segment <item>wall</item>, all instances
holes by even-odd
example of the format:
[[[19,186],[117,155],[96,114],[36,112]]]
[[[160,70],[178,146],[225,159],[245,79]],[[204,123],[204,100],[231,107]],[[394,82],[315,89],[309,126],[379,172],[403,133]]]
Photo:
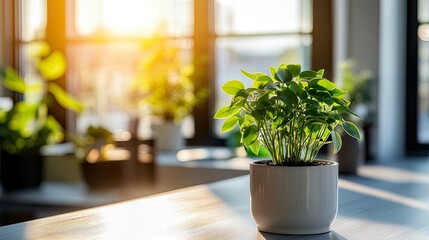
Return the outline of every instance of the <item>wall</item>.
[[[405,74],[406,42],[406,0],[380,0],[380,55],[379,62],[380,66],[379,91],[378,98],[379,102],[378,135],[377,158],[382,161],[390,161],[405,156],[405,86],[406,78]]]
[[[350,3],[350,44],[349,49],[350,53],[350,57],[356,60],[360,69],[372,71],[377,80],[379,67],[378,60],[379,38],[379,0],[351,0]]]
[[[405,84],[406,22],[406,0],[335,0],[335,6],[336,22],[336,31],[335,58],[336,64],[345,59],[354,59],[360,68],[372,71],[378,83],[375,95],[377,99],[377,119],[371,141],[371,151],[379,161],[390,161],[405,156]]]
[[[354,60],[358,71],[362,70],[369,71],[373,74],[375,80],[379,80],[379,42],[380,24],[379,20],[380,14],[380,0],[334,0],[334,57],[335,75],[338,80],[342,77],[337,66],[342,62],[350,59]],[[369,140],[369,151],[371,156],[376,155],[375,151],[377,143],[376,137],[377,129],[375,125],[371,132],[367,133]],[[377,89],[374,89],[374,99],[377,99]],[[373,108],[377,108],[377,102],[375,100]]]

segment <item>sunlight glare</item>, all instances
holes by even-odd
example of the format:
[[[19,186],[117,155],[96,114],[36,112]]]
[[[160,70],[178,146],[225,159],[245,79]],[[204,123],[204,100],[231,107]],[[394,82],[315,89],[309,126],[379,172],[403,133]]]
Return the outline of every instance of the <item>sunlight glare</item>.
[[[129,36],[142,35],[148,35],[152,34],[162,21],[164,14],[162,13],[163,5],[165,5],[165,1],[147,0],[143,1],[133,0],[124,0],[120,1],[116,0],[96,0],[90,1],[80,0],[76,0],[76,11],[75,13],[76,33],[80,35],[89,35],[101,32],[116,35],[125,35]]]
[[[75,13],[76,29],[79,34],[84,35],[89,35],[95,32],[100,23],[99,22],[100,8],[101,0],[85,1],[87,0],[76,0],[75,5],[76,10]]]
[[[211,223],[211,219],[207,219],[207,216],[215,216],[221,214],[227,216],[224,221],[233,223],[237,218],[244,218],[232,209],[222,198],[205,186],[190,187],[183,193],[159,195],[138,200],[134,200],[118,205],[113,204],[103,208],[99,215],[103,224],[103,232],[102,239],[142,239],[138,237],[144,236],[144,239],[190,239],[186,234],[191,231],[203,234],[208,231],[216,223]],[[243,219],[243,225],[239,227],[242,230],[254,229],[253,223]],[[198,211],[203,208],[207,211]]]
[[[22,0],[21,4],[22,8],[21,29],[21,36],[22,40],[27,41],[34,40],[41,37],[41,35],[46,27],[47,22],[46,11],[47,7],[46,4],[46,0]]]
[[[416,183],[429,184],[429,175],[413,171],[397,168],[382,166],[367,166],[364,168],[359,169],[359,176],[386,181],[394,183],[403,183],[412,182]]]
[[[102,23],[105,28],[115,33],[122,34],[131,34],[135,33],[137,34],[143,31],[151,31],[159,24],[160,20],[159,18],[161,9],[160,2],[152,1],[147,1],[125,0],[120,1],[114,0],[105,0],[104,9],[102,19]]]
[[[423,41],[429,41],[429,24],[425,23],[427,24],[421,24],[418,28],[418,35],[420,40]]]

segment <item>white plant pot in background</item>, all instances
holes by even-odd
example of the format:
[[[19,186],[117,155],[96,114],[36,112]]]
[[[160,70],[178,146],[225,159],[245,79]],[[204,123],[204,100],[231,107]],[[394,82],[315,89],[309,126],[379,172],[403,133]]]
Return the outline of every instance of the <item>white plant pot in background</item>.
[[[325,233],[331,231],[331,227],[337,214],[338,206],[338,163],[331,161],[322,161],[330,163],[329,165],[317,166],[278,166],[263,164],[267,161],[257,161],[250,163],[250,176],[251,212],[255,222],[259,230],[267,232],[285,234],[293,234],[300,235]]]
[[[175,151],[184,148],[185,144],[185,139],[181,131],[181,124],[176,124],[172,122],[167,122],[157,125],[153,125],[153,135],[156,142],[155,145],[157,150],[168,151]]]

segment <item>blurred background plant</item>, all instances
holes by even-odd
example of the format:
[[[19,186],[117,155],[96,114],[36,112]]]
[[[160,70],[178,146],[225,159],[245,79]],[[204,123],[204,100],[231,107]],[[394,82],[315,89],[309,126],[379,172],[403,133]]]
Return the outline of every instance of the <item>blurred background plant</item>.
[[[69,139],[75,146],[75,156],[80,160],[85,160],[92,163],[97,162],[110,160],[108,154],[109,150],[115,149],[115,141],[112,132],[105,128],[101,126],[95,126],[89,125],[85,132],[80,134],[70,134]]]
[[[363,138],[364,140],[359,142],[346,136],[343,140],[343,147],[337,155],[337,158],[340,163],[340,173],[355,173],[360,165],[365,161],[373,159],[373,151],[376,149],[372,149],[373,141],[373,128],[376,121],[376,94],[376,82],[372,73],[366,70],[358,70],[358,65],[354,60],[350,59],[339,64],[340,75],[341,77],[338,82],[342,82],[344,91],[347,91],[347,96],[350,101],[350,106],[351,110],[363,118],[358,118],[352,115],[346,116],[353,119],[362,131]]]
[[[57,143],[63,141],[64,137],[64,130],[57,120],[48,111],[48,107],[54,100],[63,107],[78,113],[83,110],[83,105],[76,99],[59,86],[55,81],[65,73],[67,67],[66,60],[62,52],[56,51],[51,51],[50,46],[45,42],[31,42],[28,47],[28,56],[35,73],[29,78],[24,80],[13,68],[7,67],[1,70],[0,74],[3,86],[8,90],[15,93],[20,98],[10,108],[0,109],[0,148],[10,154],[16,154],[23,153],[29,150],[39,149],[45,145]]]
[[[147,58],[139,65],[139,72],[135,80],[131,87],[131,93],[134,104],[137,104],[137,108],[142,109],[147,109],[151,114],[162,117],[163,121],[173,121],[178,123],[191,113],[194,107],[203,99],[207,96],[207,90],[197,90],[193,81],[195,80],[195,66],[185,52],[179,50],[177,46],[178,43],[171,39],[156,35],[152,38],[147,40],[142,43],[142,50],[147,54]]]
[[[375,117],[374,104],[374,94],[375,84],[374,78],[371,72],[365,70],[357,71],[356,69],[357,67],[355,61],[351,60],[347,60],[340,64],[341,75],[343,87],[344,90],[347,91],[348,98],[351,103],[350,108],[360,116],[364,118],[365,122],[373,122]]]

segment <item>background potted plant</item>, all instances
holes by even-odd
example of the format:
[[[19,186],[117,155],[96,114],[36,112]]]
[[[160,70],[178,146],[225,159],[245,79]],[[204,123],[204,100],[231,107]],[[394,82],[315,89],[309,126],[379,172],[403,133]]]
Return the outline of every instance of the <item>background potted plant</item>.
[[[153,140],[145,140],[137,141],[136,139],[128,141],[116,141],[112,132],[106,128],[101,126],[95,126],[91,125],[86,128],[85,132],[77,134],[69,134],[69,140],[75,145],[75,156],[79,161],[83,177],[88,187],[94,190],[106,189],[122,187],[137,181],[143,182],[147,184],[153,182],[155,176],[154,165],[154,154],[152,150],[153,144]]]
[[[112,157],[110,153],[115,150],[116,144],[113,135],[111,131],[101,126],[93,126],[91,125],[87,127],[85,132],[80,134],[70,134],[69,137],[70,141],[75,145],[75,155],[81,164],[83,178],[89,187],[93,189],[101,189],[119,187],[123,179],[124,169],[126,164],[129,157],[119,160]]]
[[[338,179],[338,163],[331,161],[316,160],[320,148],[329,142],[331,136],[334,147],[334,152],[338,152],[342,145],[341,136],[335,128],[339,125],[346,133],[355,138],[360,139],[360,133],[356,125],[344,119],[344,114],[353,114],[349,108],[349,101],[343,98],[346,92],[339,88],[333,83],[323,77],[324,71],[301,71],[301,66],[297,64],[282,64],[278,67],[270,67],[270,74],[241,72],[252,81],[252,86],[247,88],[243,82],[236,80],[232,80],[224,84],[222,88],[226,93],[232,96],[230,104],[219,109],[215,114],[214,118],[226,118],[222,126],[222,132],[233,130],[238,124],[240,129],[242,145],[256,153],[262,144],[270,153],[272,160],[257,161],[250,163],[250,170],[251,212],[259,230],[277,233],[290,234],[313,234],[329,232],[337,213]]]
[[[133,98],[136,102],[139,109],[147,110],[151,114],[158,117],[154,126],[154,136],[156,140],[156,148],[162,150],[178,150],[184,146],[184,138],[181,132],[181,123],[192,111],[199,101],[207,95],[205,90],[196,90],[193,80],[195,76],[194,66],[190,61],[186,62],[185,54],[179,49],[173,40],[163,37],[156,36],[144,42],[143,43],[143,50],[146,54],[145,60],[141,63],[139,71],[135,81],[132,85],[131,90]]]
[[[54,117],[48,113],[48,106],[52,101],[56,101],[63,107],[79,112],[83,109],[82,105],[53,81],[65,74],[66,66],[65,56],[59,51],[50,52],[49,45],[44,42],[35,42],[28,45],[29,55],[32,65],[40,77],[33,78],[29,81],[24,81],[14,69],[10,67],[5,68],[1,72],[2,83],[5,88],[13,92],[20,94],[22,100],[14,103],[11,109],[0,109],[0,146],[1,158],[0,156],[1,181],[2,185],[5,190],[13,190],[22,188],[39,186],[43,178],[43,159],[40,153],[41,148],[46,145],[61,142],[64,136],[64,130]]]
[[[344,90],[347,91],[347,97],[351,102],[350,109],[363,117],[361,118],[357,118],[353,116],[349,116],[349,118],[354,118],[353,120],[357,122],[358,127],[363,130],[363,141],[357,141],[343,133],[343,147],[336,156],[338,162],[340,162],[340,173],[355,174],[359,166],[363,164],[367,159],[371,159],[371,151],[370,149],[372,136],[371,131],[375,118],[375,108],[373,96],[375,96],[375,83],[373,75],[368,70],[356,71],[356,63],[352,60],[348,60],[340,63],[340,75]]]

